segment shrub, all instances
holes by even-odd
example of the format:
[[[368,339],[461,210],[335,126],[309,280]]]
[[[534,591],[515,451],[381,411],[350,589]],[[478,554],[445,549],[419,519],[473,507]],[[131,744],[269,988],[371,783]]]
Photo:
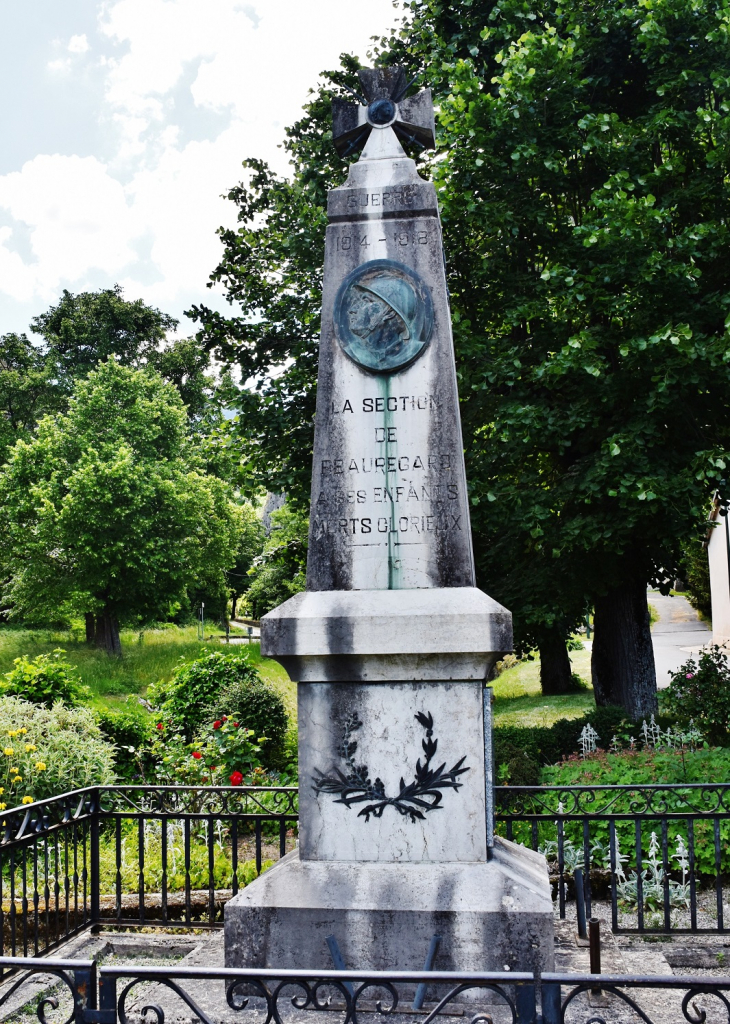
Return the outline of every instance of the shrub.
[[[217,698],[223,689],[243,681],[255,682],[260,679],[254,667],[249,663],[247,651],[229,653],[214,652],[194,661],[182,664],[175,669],[170,681],[157,683],[150,688],[148,696],[163,722],[174,731],[179,730],[190,740],[203,724],[213,720]]]
[[[38,800],[92,785],[115,783],[114,747],[102,734],[89,708],[70,708],[59,702],[50,709],[13,696],[0,697],[0,721],[2,725],[0,751],[5,782],[0,781],[5,790],[0,799],[9,806],[20,805],[23,796]],[[8,785],[10,774],[23,781]],[[17,772],[9,772],[13,766]]]
[[[494,753],[498,784],[519,786],[540,784],[541,766],[554,764],[564,758],[576,753],[581,732],[587,723],[595,729],[604,745],[608,748],[613,734],[633,725],[625,719],[624,708],[610,707],[597,707],[584,716],[574,719],[561,719],[549,727],[533,727],[497,726],[494,731]]]
[[[144,769],[150,757],[148,742],[151,737],[152,731],[150,724],[141,714],[129,708],[125,708],[119,711],[99,710],[95,712],[96,720],[102,734],[115,745],[114,759],[116,774],[123,780],[129,782],[144,782]]]
[[[711,744],[730,746],[730,667],[726,653],[718,645],[712,645],[709,649],[700,653],[698,662],[691,658],[673,674],[669,686],[662,695],[662,707],[672,715],[682,726],[688,726],[690,719]]]
[[[241,679],[223,688],[219,694],[215,706],[215,717],[221,719],[226,715],[232,720],[238,721],[247,728],[251,730],[256,738],[267,737],[261,744],[262,761],[266,766],[281,767],[285,759],[284,747],[288,726],[288,718],[284,702],[280,694],[272,687],[257,677],[255,680]]]
[[[159,782],[176,785],[228,786],[264,784],[268,781],[259,758],[261,749],[253,732],[237,721],[227,719],[214,721],[190,743],[185,743],[181,733],[169,735],[163,725],[153,745],[158,764],[157,777]]]
[[[58,647],[52,654],[42,654],[33,659],[22,657],[14,659],[14,668],[4,676],[4,682],[0,683],[0,695],[20,697],[33,703],[50,707],[59,700],[71,708],[82,704],[90,692],[88,688],[82,685],[73,666],[68,663],[63,656],[66,652]]]

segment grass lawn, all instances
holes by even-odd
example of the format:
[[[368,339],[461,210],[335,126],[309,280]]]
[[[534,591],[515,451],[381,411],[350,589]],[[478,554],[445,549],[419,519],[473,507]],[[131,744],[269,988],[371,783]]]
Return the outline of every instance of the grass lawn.
[[[225,651],[226,645],[215,639],[199,642],[196,626],[150,629],[142,632],[122,631],[123,658],[115,659],[85,644],[83,623],[77,621],[70,630],[31,629],[0,624],[0,675],[11,669],[15,658],[23,655],[31,657],[63,647],[69,661],[76,667],[83,682],[91,688],[93,706],[113,708],[122,706],[129,695],[144,695],[149,685],[159,679],[167,679],[180,660],[191,661],[209,651]],[[592,690],[554,697],[543,697],[539,683],[539,660],[521,662],[501,675],[494,683],[496,725],[548,726],[560,718],[579,717],[594,705]],[[259,643],[252,643],[249,650],[262,677],[276,687],[284,698],[291,721],[296,721],[296,687],[282,667],[273,660],[260,658]],[[590,680],[590,651],[583,650],[570,653],[573,669],[585,680]]]
[[[59,647],[65,650],[68,661],[76,667],[82,680],[92,691],[92,705],[111,708],[123,705],[128,695],[144,695],[149,685],[160,679],[167,679],[181,659],[191,661],[210,651],[224,651],[227,646],[216,639],[203,643],[197,640],[197,626],[145,630],[141,632],[122,631],[121,637],[123,654],[121,659],[110,658],[105,653],[86,646],[82,623],[78,622],[69,630],[29,629],[4,625],[0,626],[0,674],[11,670],[14,659],[22,655],[32,658],[39,654],[48,653]],[[263,678],[275,685],[285,700],[289,714],[296,716],[296,687],[277,663],[260,657],[259,644],[251,644],[251,653]]]
[[[595,706],[592,689],[560,696],[542,696],[539,679],[539,659],[533,661],[524,661],[507,670],[492,683],[495,696],[494,710],[496,726],[549,726],[559,719],[579,717]],[[570,652],[573,670],[587,683],[590,679],[590,651],[585,650]]]

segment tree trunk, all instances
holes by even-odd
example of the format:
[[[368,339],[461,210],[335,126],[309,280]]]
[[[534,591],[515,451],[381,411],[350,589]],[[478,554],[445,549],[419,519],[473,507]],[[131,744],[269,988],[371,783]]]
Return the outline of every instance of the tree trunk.
[[[238,595],[234,593],[232,596],[231,617],[230,615],[231,620],[235,620],[236,616],[236,610]]]
[[[601,706],[614,705],[623,707],[631,719],[638,720],[658,711],[656,677],[645,581],[634,580],[595,600],[594,635],[591,664],[592,678],[596,703]]]
[[[95,623],[95,617],[93,613],[87,612],[85,615],[85,625],[86,643],[93,646],[95,643],[96,636]]]
[[[95,640],[96,646],[104,649],[109,656],[114,656],[121,657],[122,653],[119,632],[119,624],[115,617],[110,613],[106,611],[100,616],[96,616],[96,629]]]
[[[565,640],[561,632],[556,629],[551,632],[539,646],[540,661],[540,681],[543,695],[556,695],[568,693],[571,689],[571,665]]]

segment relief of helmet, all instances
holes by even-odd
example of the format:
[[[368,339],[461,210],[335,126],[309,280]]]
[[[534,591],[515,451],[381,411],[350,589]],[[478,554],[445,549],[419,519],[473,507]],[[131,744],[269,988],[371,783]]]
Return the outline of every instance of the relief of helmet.
[[[420,354],[428,340],[432,326],[431,300],[421,279],[410,269],[391,261],[381,260],[365,265],[354,272],[344,283],[336,304],[336,321],[340,343],[347,355],[364,368],[382,372],[402,368]]]

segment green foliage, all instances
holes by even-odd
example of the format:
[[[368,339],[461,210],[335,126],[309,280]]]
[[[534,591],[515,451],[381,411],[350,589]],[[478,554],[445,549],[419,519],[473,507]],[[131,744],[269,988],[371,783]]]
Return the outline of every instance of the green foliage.
[[[7,583],[4,598],[13,608],[13,616],[42,606],[94,613],[112,620],[152,621],[166,616],[173,601],[184,601],[192,584],[225,595],[225,571],[233,560],[239,532],[239,513],[223,482],[201,471],[187,440],[187,417],[176,389],[152,370],[134,371],[110,359],[77,384],[67,415],[42,420],[33,438],[17,442],[0,474],[0,501],[6,524],[6,542],[1,555]]]
[[[66,652],[58,647],[52,654],[41,654],[32,659],[22,657],[14,659],[14,668],[3,676],[4,681],[0,683],[0,695],[18,697],[31,702],[49,707],[60,701],[73,708],[85,702],[90,694],[88,687],[83,686],[74,668],[64,657]]]
[[[712,610],[708,553],[704,544],[696,540],[683,546],[681,566],[681,576],[686,588],[686,596],[692,606],[707,620],[711,620]]]
[[[91,710],[83,707],[70,708],[60,702],[50,708],[15,697],[3,696],[0,700],[1,741],[4,749],[13,749],[14,755],[1,754],[3,758],[10,757],[18,768],[24,784],[30,784],[30,795],[37,800],[97,784],[112,784],[116,781],[114,769],[114,747],[102,734]],[[21,802],[20,798],[11,803],[6,793],[1,799],[10,806]],[[21,730],[26,730],[17,736],[8,736]],[[41,770],[36,767],[40,764],[45,765]]]
[[[169,892],[184,892],[189,880],[191,890],[208,890],[212,881],[214,889],[231,889],[233,879],[233,866],[228,842],[216,842],[214,846],[212,878],[209,872],[209,853],[204,837],[192,836],[189,869],[186,873],[184,836],[180,824],[171,824],[168,833],[165,881]],[[121,882],[123,892],[137,892],[139,884],[139,838],[136,823],[130,822],[123,831],[122,843]],[[163,879],[162,841],[159,823],[148,822],[144,849],[145,881],[148,891],[160,891]],[[117,882],[116,843],[115,837],[102,837],[100,844],[100,884],[102,893],[114,893]],[[255,860],[238,861],[237,878],[239,887],[250,884],[258,876]],[[262,864],[262,871],[267,870],[274,862],[266,859]]]
[[[159,723],[152,751],[156,777],[158,784],[216,786],[264,784],[268,781],[260,761],[261,745],[254,732],[234,720],[223,719],[210,722],[200,730],[192,742],[186,743],[182,733],[176,733]]]
[[[152,735],[151,722],[139,712],[125,706],[122,710],[115,711],[104,708],[95,711],[95,718],[101,732],[115,747],[114,756],[114,765],[117,776],[125,782],[144,782],[144,769],[149,766],[148,743]]]
[[[585,725],[590,724],[597,732],[603,745],[608,748],[613,735],[627,726],[624,709],[615,707],[597,707],[581,718],[559,720],[549,727],[498,726],[494,731],[494,755],[498,784],[518,786],[541,784],[542,766],[554,764],[562,758],[574,755],[578,747],[579,737]]]
[[[233,653],[214,652],[176,668],[170,681],[161,681],[149,689],[148,696],[164,724],[173,732],[179,731],[190,740],[204,722],[212,722],[215,712],[219,694],[226,689],[243,682],[254,684],[259,683],[259,677],[246,650],[239,650]]]
[[[74,295],[65,289],[57,305],[32,320],[31,330],[42,337],[47,347],[48,359],[60,389],[69,397],[76,383],[95,369],[100,362],[112,359],[126,366],[140,367],[148,361],[159,359],[158,350],[168,330],[174,330],[179,322],[140,300],[126,301],[120,285],[107,289]]]
[[[730,373],[726,268],[730,218],[727,48],[729,17],[724,0],[624,1],[620,3],[494,0],[447,6],[439,0],[409,0],[404,26],[381,44],[379,62],[426,70],[437,104],[438,158],[429,164],[441,204],[478,572],[496,598],[514,610],[518,649],[538,647],[546,630],[570,634],[593,599],[631,582],[667,586],[677,567],[681,544],[702,525],[707,497],[725,476],[730,435]],[[249,479],[306,501],[311,455],[326,189],[343,182],[344,168],[331,147],[329,101],[355,83],[350,59],[339,72],[325,73],[301,120],[287,131],[284,146],[292,160],[292,180],[279,179],[258,161],[248,163],[249,179],[228,194],[239,210],[239,230],[221,230],[224,253],[213,278],[241,308],[238,317],[195,308],[206,345],[258,384],[238,395],[239,420],[230,428],[247,442],[243,468]]]
[[[691,720],[711,744],[730,746],[730,668],[726,652],[715,644],[700,653],[697,660],[691,658],[675,672],[671,674],[670,686],[662,693],[662,707],[682,725],[687,726]]]
[[[249,502],[241,505],[241,532],[235,562],[227,574],[227,581],[229,590],[234,600],[234,612],[236,600],[248,590],[252,581],[250,571],[257,556],[261,555],[264,545],[264,531],[262,522],[255,508]]]
[[[726,173],[730,141],[726,126],[728,12],[724,2],[630,0],[613,4],[477,0],[456,10],[432,0],[413,0],[409,20],[387,57],[426,67],[438,98],[441,159],[431,166],[441,200],[447,253],[459,253],[449,272],[478,565],[494,596],[516,611],[520,643],[555,618],[574,623],[587,598],[634,578],[666,586],[677,565],[680,544],[702,525],[707,497],[724,473],[730,426],[730,368],[726,325],[730,300],[724,279],[730,205]]]
[[[292,507],[287,503],[281,508],[271,513],[272,528],[261,555],[254,559],[249,574],[253,578],[246,593],[246,603],[253,617],[259,618],[298,592],[304,590],[306,583],[306,564],[308,544],[308,517],[300,510]]]
[[[600,752],[583,760],[575,756],[560,764],[544,768],[541,774],[541,784],[558,786],[581,785],[625,785],[703,783],[710,779],[725,780],[730,772],[730,749],[702,748],[694,751],[680,750],[646,750],[613,754]],[[709,819],[696,821],[694,828],[695,860],[698,873],[715,876],[715,854],[713,822]],[[630,821],[616,823],[616,830],[622,852],[629,853],[634,847],[634,824]],[[722,821],[720,825],[721,835],[721,872],[730,871],[730,821]],[[669,811],[686,810],[686,796],[669,791],[662,795],[662,804]],[[629,792],[625,795],[615,794],[611,807],[612,814],[631,813],[633,796]],[[591,839],[600,841],[607,850],[609,841],[609,822],[591,822]],[[651,831],[660,831],[660,822],[647,816],[642,825],[642,843],[648,851]],[[577,845],[583,842],[580,822],[565,823],[565,835]],[[689,843],[685,822],[671,822],[671,836],[673,843],[680,834],[685,844]]]
[[[240,678],[233,682],[224,684],[215,701],[215,717],[221,719],[226,715],[230,721],[236,721],[251,730],[261,746],[261,761],[268,767],[279,767],[285,760],[284,743],[288,727],[288,717],[283,699],[273,687],[256,678]]]
[[[5,461],[7,450],[20,438],[29,436],[41,415],[55,409],[58,404],[52,369],[46,357],[44,350],[30,342],[26,335],[12,334],[0,336],[0,464]]]

